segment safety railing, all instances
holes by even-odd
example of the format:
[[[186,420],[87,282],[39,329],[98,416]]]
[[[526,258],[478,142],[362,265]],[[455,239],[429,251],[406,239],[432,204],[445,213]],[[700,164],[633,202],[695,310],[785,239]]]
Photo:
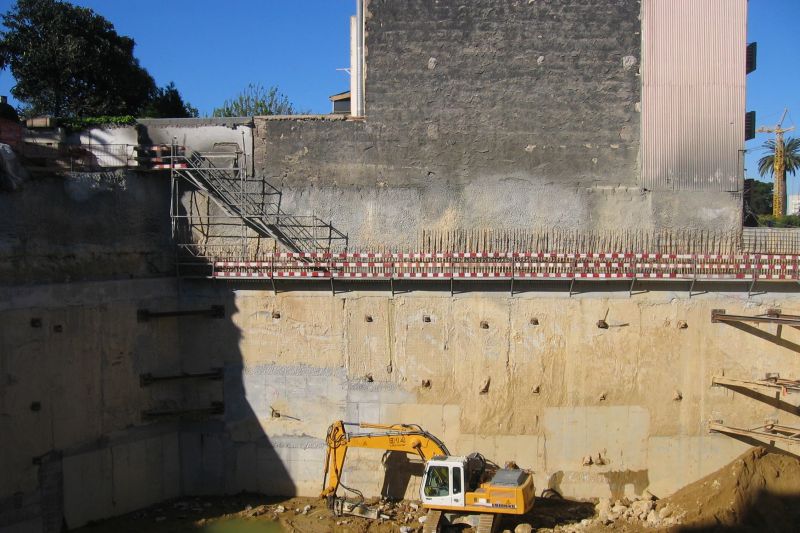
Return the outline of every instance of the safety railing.
[[[375,254],[369,253],[336,254],[318,253],[271,253],[256,261],[213,260],[213,277],[244,279],[274,278],[429,279],[458,279],[618,280],[749,281],[799,281],[798,268],[800,255],[714,255],[692,254],[680,255],[595,253],[583,254],[518,253],[492,252],[488,253],[436,253],[426,254],[404,253]]]
[[[54,142],[50,143],[42,142],[38,143],[26,142],[21,145],[21,154],[31,163],[46,167],[57,167],[61,169],[75,171],[98,171],[123,168],[137,167],[138,163],[136,154],[137,146],[129,144],[112,144],[96,143],[70,144]]]

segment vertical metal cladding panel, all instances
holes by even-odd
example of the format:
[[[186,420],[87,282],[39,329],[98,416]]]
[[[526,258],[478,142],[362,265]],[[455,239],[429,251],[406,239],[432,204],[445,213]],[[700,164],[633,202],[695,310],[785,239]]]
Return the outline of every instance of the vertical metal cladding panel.
[[[741,189],[742,158],[740,152],[744,147],[744,134],[747,0],[643,0],[643,18],[642,187],[653,190],[737,191]]]

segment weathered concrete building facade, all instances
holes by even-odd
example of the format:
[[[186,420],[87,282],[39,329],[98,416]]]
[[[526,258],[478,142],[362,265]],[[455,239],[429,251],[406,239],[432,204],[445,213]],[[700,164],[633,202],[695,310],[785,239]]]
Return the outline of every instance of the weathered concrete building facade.
[[[746,0],[709,0],[673,2],[665,0],[601,0],[577,3],[569,0],[440,2],[422,0],[406,2],[370,0],[365,8],[365,118],[346,121],[256,119],[255,162],[258,173],[286,192],[294,211],[313,211],[350,234],[355,248],[378,244],[413,247],[419,230],[550,228],[632,229],[735,228],[740,223],[741,200],[746,31]]]
[[[130,172],[118,178],[47,177],[0,197],[0,267],[4,285],[0,308],[0,448],[0,531],[58,531],[64,519],[70,528],[181,495],[252,492],[316,494],[319,489],[326,427],[334,420],[419,423],[442,438],[455,453],[482,452],[496,461],[512,460],[535,471],[537,487],[583,498],[651,492],[663,496],[732,459],[744,446],[705,427],[711,418],[742,426],[773,416],[797,426],[796,416],[711,385],[714,375],[759,380],[766,373],[797,374],[798,331],[763,325],[746,332],[709,321],[712,309],[755,315],[773,308],[800,315],[793,286],[754,296],[729,283],[693,297],[682,287],[659,285],[642,295],[613,283],[579,296],[540,285],[514,296],[482,283],[461,295],[416,285],[400,296],[368,285],[337,295],[302,284],[275,295],[268,285],[173,279],[168,176]],[[350,249],[415,249],[420,231],[569,229],[729,229],[738,227],[743,112],[745,0],[535,0],[372,0],[364,4],[364,117],[259,117],[194,128],[179,120],[139,124],[153,141],[200,145],[241,140],[249,177],[278,187],[287,211],[316,214],[350,235]],[[379,454],[352,454],[346,480],[369,494],[388,486]],[[151,317],[147,312],[208,309],[224,305],[224,317]],[[221,378],[160,382],[153,377],[210,374],[222,367]],[[718,68],[709,78],[692,79],[700,64]],[[704,14],[703,38],[686,28]],[[419,479],[411,475],[402,489],[411,496]],[[697,147],[712,129],[720,139]],[[194,418],[160,416],[189,410]],[[680,5],[662,17],[666,5]]]

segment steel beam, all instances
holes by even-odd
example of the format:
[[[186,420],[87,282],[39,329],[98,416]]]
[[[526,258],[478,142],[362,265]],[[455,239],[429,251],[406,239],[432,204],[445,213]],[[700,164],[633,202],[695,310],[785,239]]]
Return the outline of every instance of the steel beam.
[[[148,322],[150,319],[159,318],[193,316],[204,316],[210,318],[225,318],[225,309],[224,305],[212,305],[209,309],[189,310],[183,310],[160,312],[153,312],[146,309],[141,309],[137,310],[137,320],[140,322]]]
[[[741,380],[728,378],[721,376],[716,376],[712,378],[712,385],[733,388],[743,388],[765,394],[780,394],[784,395],[800,393],[800,381],[784,379],[777,377],[772,377],[762,380]]]
[[[736,315],[730,315],[726,314],[725,310],[719,309],[712,310],[711,323],[729,323],[740,322],[763,323],[767,323],[800,327],[800,317],[793,315],[771,314],[754,316]]]
[[[749,443],[757,443],[764,446],[773,448],[790,453],[800,457],[800,429],[776,424],[766,424],[753,429],[745,429],[727,426],[720,422],[710,422],[708,428],[711,433],[719,433],[727,435]]]
[[[141,374],[140,377],[140,386],[143,387],[162,382],[176,381],[190,379],[200,379],[219,380],[223,379],[223,372],[222,368],[215,368],[208,372],[198,373],[184,373],[175,375],[161,376],[155,376],[149,373]]]
[[[224,414],[224,402],[211,402],[210,406],[206,408],[190,409],[162,410],[146,410],[141,413],[144,420],[151,420],[169,418],[204,418],[208,416]]]

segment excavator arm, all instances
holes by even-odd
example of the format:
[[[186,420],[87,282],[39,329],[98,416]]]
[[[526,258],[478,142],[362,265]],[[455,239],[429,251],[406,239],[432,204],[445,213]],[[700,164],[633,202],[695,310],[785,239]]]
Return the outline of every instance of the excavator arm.
[[[392,425],[385,425],[362,423],[349,423],[341,421],[336,421],[329,427],[326,438],[327,451],[323,479],[323,490],[320,497],[329,498],[334,496],[341,482],[341,477],[348,448],[369,448],[387,451],[396,451],[419,455],[425,462],[435,456],[448,456],[449,452],[443,442],[417,425],[396,424]],[[348,434],[344,426],[355,426],[361,429],[376,430],[368,433]]]

